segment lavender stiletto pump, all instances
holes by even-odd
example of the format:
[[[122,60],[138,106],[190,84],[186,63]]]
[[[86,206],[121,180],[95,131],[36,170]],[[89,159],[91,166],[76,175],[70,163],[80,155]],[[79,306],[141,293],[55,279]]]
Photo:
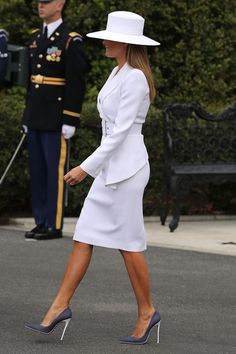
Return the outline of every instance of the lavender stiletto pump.
[[[72,317],[72,312],[70,308],[67,308],[59,314],[55,320],[48,326],[44,326],[40,324],[34,323],[25,323],[25,327],[31,330],[38,332],[42,334],[50,334],[60,322],[65,322],[65,325],[60,340],[63,340],[64,335],[68,325]]]
[[[157,329],[157,343],[159,343],[159,336],[160,326],[161,320],[160,313],[156,311],[153,315],[146,331],[142,337],[137,337],[129,336],[121,337],[120,339],[120,343],[123,344],[134,344],[139,345],[147,343],[149,336],[152,330],[156,325]]]

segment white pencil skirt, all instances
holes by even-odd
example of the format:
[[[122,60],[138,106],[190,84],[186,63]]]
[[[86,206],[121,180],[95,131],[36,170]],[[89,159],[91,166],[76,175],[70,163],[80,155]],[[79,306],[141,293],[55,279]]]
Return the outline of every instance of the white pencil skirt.
[[[88,244],[104,247],[124,250],[136,252],[144,251],[146,248],[146,238],[143,217],[143,193],[149,179],[150,171],[148,162],[143,168],[138,171],[135,175],[126,180],[111,186],[106,186],[102,172],[97,176],[94,181],[86,198],[77,223],[73,239]]]

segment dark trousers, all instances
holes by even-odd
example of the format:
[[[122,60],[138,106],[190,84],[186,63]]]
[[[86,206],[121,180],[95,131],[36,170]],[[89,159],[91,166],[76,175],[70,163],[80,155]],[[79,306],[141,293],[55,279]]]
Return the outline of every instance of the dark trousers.
[[[63,178],[65,171],[67,151],[67,144],[60,132],[51,132],[30,130],[28,133],[28,141],[29,163],[30,175],[31,183],[32,203],[33,214],[37,225],[41,224],[49,228],[62,229],[63,225],[64,203],[64,198],[65,184]]]

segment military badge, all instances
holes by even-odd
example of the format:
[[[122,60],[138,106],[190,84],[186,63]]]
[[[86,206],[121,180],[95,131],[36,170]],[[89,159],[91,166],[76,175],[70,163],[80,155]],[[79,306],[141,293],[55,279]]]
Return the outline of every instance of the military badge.
[[[52,48],[48,48],[47,51],[46,60],[50,61],[54,61],[59,62],[61,61],[61,53],[62,51],[57,48],[59,47],[50,47]]]

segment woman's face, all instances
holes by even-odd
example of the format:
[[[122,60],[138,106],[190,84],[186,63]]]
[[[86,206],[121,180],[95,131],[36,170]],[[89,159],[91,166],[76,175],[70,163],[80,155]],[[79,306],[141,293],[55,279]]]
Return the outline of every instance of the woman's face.
[[[123,60],[125,60],[126,56],[126,54],[127,44],[108,40],[103,40],[103,44],[106,50],[106,56],[109,58],[114,58],[118,60],[118,61]]]

